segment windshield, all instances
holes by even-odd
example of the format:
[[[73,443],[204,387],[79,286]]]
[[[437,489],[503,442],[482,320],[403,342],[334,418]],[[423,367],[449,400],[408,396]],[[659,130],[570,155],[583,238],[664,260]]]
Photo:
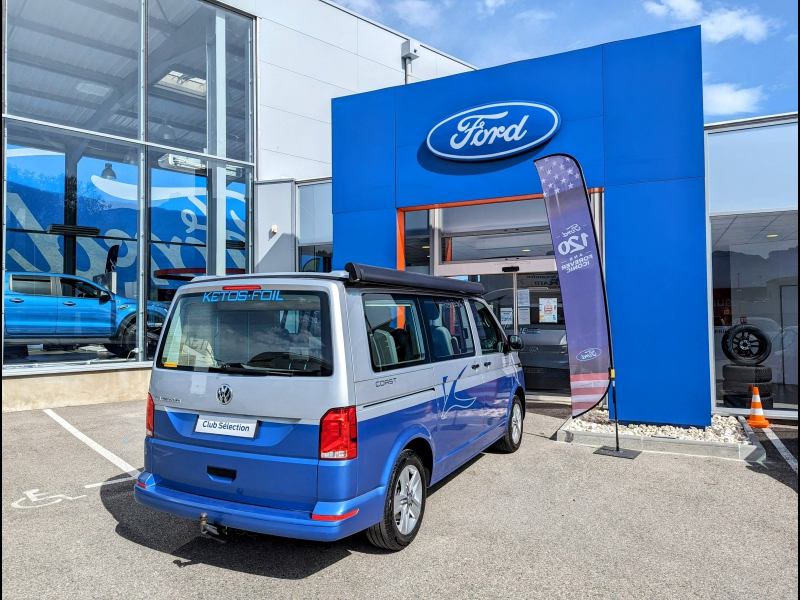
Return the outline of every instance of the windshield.
[[[322,292],[259,289],[254,291],[223,291],[188,294],[179,299],[168,325],[157,363],[159,367],[204,372],[220,372],[249,375],[308,376],[330,376],[333,370],[328,295]]]

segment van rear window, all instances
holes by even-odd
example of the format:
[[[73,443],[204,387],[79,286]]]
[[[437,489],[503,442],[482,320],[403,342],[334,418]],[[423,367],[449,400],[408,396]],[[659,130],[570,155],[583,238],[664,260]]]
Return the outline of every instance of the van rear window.
[[[290,290],[261,290],[257,291],[207,292],[181,296],[167,325],[157,363],[158,367],[205,372],[222,372],[234,374],[316,377],[332,375],[333,369],[329,302],[327,293]]]

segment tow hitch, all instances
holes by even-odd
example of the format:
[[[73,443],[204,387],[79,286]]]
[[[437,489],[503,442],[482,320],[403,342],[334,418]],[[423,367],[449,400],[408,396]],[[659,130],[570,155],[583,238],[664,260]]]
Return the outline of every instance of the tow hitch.
[[[201,513],[200,518],[200,534],[218,542],[225,544],[227,541],[220,536],[227,534],[227,528],[221,526],[218,528],[217,526],[207,523],[207,513]]]

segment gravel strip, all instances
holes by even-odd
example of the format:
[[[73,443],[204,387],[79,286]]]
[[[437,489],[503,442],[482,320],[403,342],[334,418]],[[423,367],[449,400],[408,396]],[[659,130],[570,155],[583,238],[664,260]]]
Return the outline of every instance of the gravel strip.
[[[694,427],[685,428],[668,425],[661,426],[640,424],[619,425],[619,434],[624,435],[633,435],[649,437],[664,437],[677,439],[750,445],[750,440],[741,425],[735,417],[720,415],[713,415],[711,426],[701,429]],[[595,409],[573,420],[569,430],[600,433],[614,433],[614,422],[610,420],[608,410]]]

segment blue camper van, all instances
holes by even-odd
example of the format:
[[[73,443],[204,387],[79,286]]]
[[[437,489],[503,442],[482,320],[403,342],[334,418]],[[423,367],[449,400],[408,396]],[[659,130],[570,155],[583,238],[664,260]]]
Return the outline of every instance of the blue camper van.
[[[198,278],[179,289],[159,341],[147,402],[145,469],[136,482],[135,499],[146,506],[201,522],[201,530],[215,536],[228,528],[330,542],[363,530],[374,545],[400,551],[417,536],[424,514],[427,489],[489,446],[512,453],[521,446],[525,409],[523,376],[517,352],[523,348],[520,338],[506,335],[482,297],[482,284],[352,264],[343,271],[326,274],[300,273]]]

